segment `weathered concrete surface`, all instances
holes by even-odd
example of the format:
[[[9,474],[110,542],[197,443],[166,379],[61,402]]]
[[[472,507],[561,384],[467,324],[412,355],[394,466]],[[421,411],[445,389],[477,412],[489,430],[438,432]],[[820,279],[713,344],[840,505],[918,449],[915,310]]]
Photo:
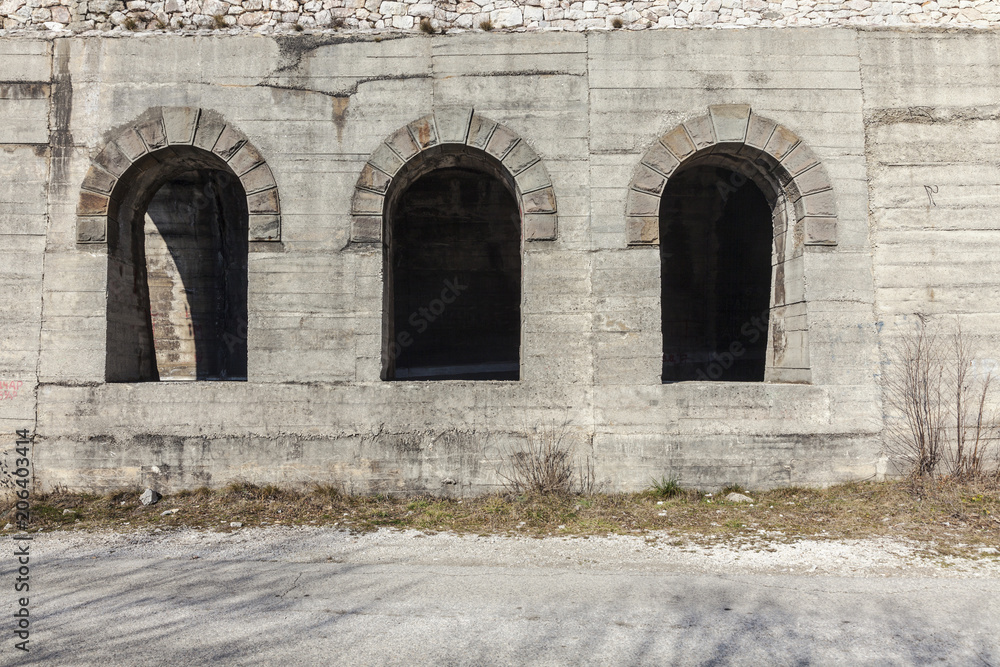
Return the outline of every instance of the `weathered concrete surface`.
[[[473,664],[547,665],[830,664],[995,664],[1000,659],[997,564],[980,561],[950,567],[907,559],[905,546],[864,541],[781,544],[759,555],[750,549],[666,545],[624,536],[581,540],[484,537],[382,532],[360,536],[324,529],[274,528],[225,534],[190,531],[157,534],[39,535],[31,542],[30,653],[20,654],[9,637],[1,650],[5,664],[145,665],[151,662],[308,665],[331,662],[354,665]],[[6,558],[0,576],[12,581],[12,567]]]
[[[590,457],[605,489],[642,489],[652,477],[675,476],[688,485],[823,483],[880,475],[881,394],[878,382],[879,339],[914,311],[961,316],[964,329],[987,343],[995,339],[997,160],[997,35],[829,30],[454,35],[375,40],[356,37],[192,37],[5,39],[0,46],[0,100],[10,121],[0,128],[0,379],[22,383],[16,396],[0,401],[0,424],[6,433],[24,427],[36,432],[35,477],[41,487],[103,488],[142,483],[167,491],[239,478],[257,482],[338,482],[355,491],[385,490],[474,493],[496,487],[503,453],[532,427],[570,431],[580,464]],[[106,384],[107,248],[80,242],[81,185],[109,143],[126,145],[135,121],[152,109],[209,110],[244,135],[267,163],[280,195],[280,240],[249,242],[248,382]],[[500,124],[539,157],[550,179],[558,219],[553,240],[526,240],[523,246],[521,376],[520,382],[382,383],[382,250],[377,244],[352,241],[352,204],[366,163],[381,163],[380,147],[429,114],[441,120],[465,108]],[[824,168],[831,189],[821,203],[836,214],[835,243],[811,244],[791,225],[782,238],[794,262],[784,264],[785,336],[807,366],[797,382],[660,384],[661,349],[658,247],[630,245],[626,211],[639,164],[674,127],[720,136],[733,130],[733,109],[746,109],[792,132]],[[790,211],[800,202],[791,189],[783,194]]]

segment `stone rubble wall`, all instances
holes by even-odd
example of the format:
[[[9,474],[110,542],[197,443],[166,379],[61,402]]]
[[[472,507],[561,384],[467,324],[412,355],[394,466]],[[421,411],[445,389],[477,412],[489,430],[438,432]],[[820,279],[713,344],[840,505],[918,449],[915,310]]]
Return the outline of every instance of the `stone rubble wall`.
[[[734,28],[750,26],[769,27],[804,26],[942,26],[964,28],[988,28],[1000,25],[1000,0],[938,0],[897,2],[790,0],[660,0],[656,1],[554,0],[246,0],[234,3],[223,0],[168,0],[155,2],[144,0],[0,0],[0,32],[25,31],[54,35],[66,32],[195,31],[253,32],[314,31],[407,31],[498,30],[513,31],[617,29],[633,30],[694,27]]]

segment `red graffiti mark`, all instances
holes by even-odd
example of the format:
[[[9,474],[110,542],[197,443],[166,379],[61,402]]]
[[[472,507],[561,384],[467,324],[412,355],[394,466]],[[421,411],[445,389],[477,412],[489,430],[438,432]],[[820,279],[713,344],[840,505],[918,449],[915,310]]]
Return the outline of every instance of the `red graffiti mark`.
[[[0,380],[0,401],[5,400],[12,400],[17,397],[18,392],[23,385],[23,381],[5,380]]]

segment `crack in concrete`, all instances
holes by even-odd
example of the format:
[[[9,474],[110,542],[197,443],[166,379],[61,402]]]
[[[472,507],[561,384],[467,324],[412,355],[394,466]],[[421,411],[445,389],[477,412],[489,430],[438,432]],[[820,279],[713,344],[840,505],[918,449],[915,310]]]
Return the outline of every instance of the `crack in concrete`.
[[[295,579],[290,587],[278,596],[284,598],[286,595],[297,587],[298,583],[301,578],[303,573],[299,572]]]
[[[324,91],[300,85],[273,83],[267,80],[278,73],[276,71],[260,82],[257,86],[281,90],[319,94],[334,99],[341,99],[350,97],[356,94],[360,86],[367,83],[382,81],[396,81],[416,79],[431,79],[431,74],[409,75],[384,75],[357,79],[352,86],[336,91]]]
[[[865,124],[874,126],[901,123],[926,124],[964,122],[962,121],[995,121],[1000,119],[1000,106],[991,106],[949,108],[922,106],[916,106],[901,108],[884,108],[871,110],[865,114]]]
[[[529,77],[540,76],[563,76],[586,77],[586,74],[581,74],[558,70],[507,70],[505,71],[492,71],[479,73],[446,75],[438,78],[451,78],[455,76],[468,77],[514,77],[525,76]]]

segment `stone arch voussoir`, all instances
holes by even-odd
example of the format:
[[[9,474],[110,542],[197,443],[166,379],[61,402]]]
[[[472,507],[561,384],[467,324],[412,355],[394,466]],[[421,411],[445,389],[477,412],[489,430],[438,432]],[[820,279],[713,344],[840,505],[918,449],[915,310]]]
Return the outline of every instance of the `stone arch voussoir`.
[[[244,134],[214,111],[188,107],[154,107],[109,137],[95,157],[82,184],[77,210],[77,242],[84,244],[107,244],[109,219],[123,190],[121,180],[133,166],[142,161],[158,160],[169,157],[174,146],[200,149],[222,160],[240,181],[246,194],[250,241],[279,241],[281,228],[278,188],[272,173],[264,158]]]
[[[832,186],[825,168],[809,147],[794,133],[775,122],[754,114],[749,105],[714,105],[709,107],[709,113],[684,122],[660,137],[647,151],[636,168],[629,186],[626,205],[626,237],[629,246],[658,245],[660,200],[668,179],[687,160],[706,153],[721,152],[734,156],[742,156],[755,162],[780,184],[794,207],[797,226],[802,229],[804,245],[809,246],[835,246],[837,242],[837,216]]]
[[[522,233],[526,241],[554,240],[557,232],[557,208],[553,187],[545,166],[533,149],[510,128],[477,114],[471,109],[450,109],[429,114],[399,129],[383,141],[369,157],[356,184],[352,200],[351,241],[357,243],[377,243],[382,241],[385,198],[395,177],[406,164],[428,149],[439,147],[463,146],[482,151],[498,161],[507,170],[516,190],[516,195],[522,216]]]

